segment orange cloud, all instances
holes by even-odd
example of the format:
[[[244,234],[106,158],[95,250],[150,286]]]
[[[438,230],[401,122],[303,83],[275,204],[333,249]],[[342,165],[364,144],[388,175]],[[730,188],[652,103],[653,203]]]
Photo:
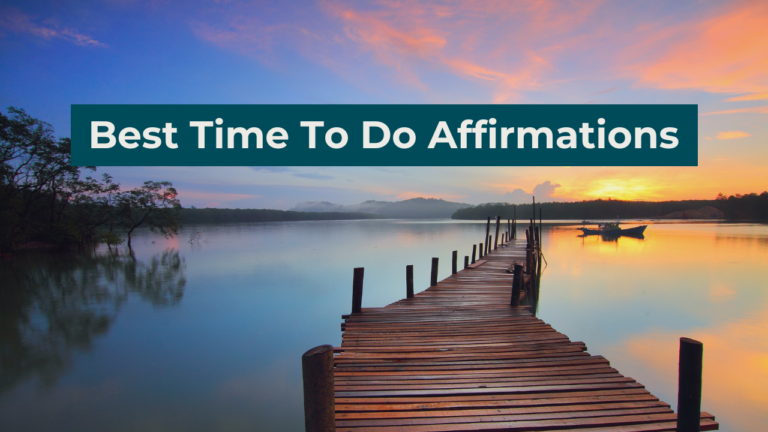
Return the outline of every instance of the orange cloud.
[[[725,114],[750,113],[768,113],[768,106],[757,106],[759,107],[739,108],[741,109],[724,110],[700,114],[700,116],[716,115]]]
[[[717,139],[724,140],[735,139],[747,137],[751,136],[750,134],[742,131],[723,131],[725,132],[721,132],[717,135]]]
[[[747,93],[729,100],[755,100],[765,98],[768,93],[768,21],[768,2],[759,0],[737,3],[724,11],[716,10],[715,15],[701,22],[693,22],[662,30],[666,37],[659,38],[651,48],[663,50],[658,58],[632,67],[639,77],[639,84],[666,89],[694,89],[717,93]]]
[[[562,35],[583,24],[599,2],[581,3],[576,7],[550,1],[531,3],[512,3],[504,1],[462,2],[438,5],[428,1],[401,2],[393,1],[381,1],[373,10],[364,10],[356,3],[329,2],[325,4],[330,14],[342,20],[345,35],[365,52],[372,52],[379,62],[394,69],[400,77],[422,89],[428,88],[416,71],[426,64],[462,77],[479,80],[494,87],[493,100],[500,103],[516,98],[520,90],[540,88],[546,71],[552,68],[551,59],[556,53],[565,51],[568,45],[577,43],[578,38],[560,39]],[[506,22],[502,28],[497,22]]]
[[[243,5],[220,8],[222,21],[216,24],[195,24],[195,32],[199,37],[217,45],[230,47],[271,64],[287,47],[323,65],[372,92],[384,92],[379,79],[391,77],[425,92],[446,83],[432,79],[446,73],[477,83],[498,103],[519,100],[526,91],[558,91],[558,97],[583,96],[569,93],[587,90],[579,85],[564,87],[563,83],[630,78],[642,86],[676,90],[686,89],[729,94],[729,101],[739,102],[768,99],[768,4],[765,0],[699,5],[681,17],[678,11],[666,21],[659,18],[668,11],[663,7],[639,7],[631,3],[614,3],[597,0],[570,2],[547,0],[532,2],[514,2],[498,0],[453,2],[382,0],[371,3],[352,2],[347,0],[326,0],[319,3],[319,10],[311,10],[312,20],[292,19],[283,15],[272,15],[261,8]],[[766,112],[765,108],[754,107],[710,113]],[[445,86],[438,98],[457,98]],[[479,93],[471,91],[467,99],[474,101]],[[369,60],[385,68],[370,68]]]
[[[746,101],[761,100],[768,99],[768,92],[764,93],[762,93],[750,94],[736,97],[732,97],[725,100],[729,101]]]

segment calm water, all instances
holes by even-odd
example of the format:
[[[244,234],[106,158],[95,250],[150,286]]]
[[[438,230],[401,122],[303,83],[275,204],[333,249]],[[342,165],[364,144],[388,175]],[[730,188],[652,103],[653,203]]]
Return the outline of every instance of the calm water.
[[[100,249],[96,257],[29,254],[0,264],[0,429],[4,431],[254,431],[299,431],[303,430],[300,355],[316,344],[340,344],[340,315],[350,311],[352,267],[365,267],[364,306],[383,306],[405,296],[404,266],[414,264],[416,290],[428,287],[430,258],[440,257],[440,279],[449,276],[451,250],[458,249],[461,257],[471,252],[471,244],[482,240],[485,224],[442,221],[307,222],[188,227],[175,239],[168,240],[143,232],[135,240],[135,259],[124,254],[115,257]],[[575,341],[585,341],[591,353],[605,355],[621,372],[644,383],[649,390],[673,405],[676,401],[677,347],[679,336],[689,336],[705,342],[704,409],[716,415],[724,431],[762,431],[768,421],[768,226],[760,224],[651,224],[644,240],[624,238],[609,243],[597,237],[579,238],[573,227],[545,226],[544,249],[549,265],[544,271],[538,315]],[[187,243],[191,233],[201,231],[200,244]]]

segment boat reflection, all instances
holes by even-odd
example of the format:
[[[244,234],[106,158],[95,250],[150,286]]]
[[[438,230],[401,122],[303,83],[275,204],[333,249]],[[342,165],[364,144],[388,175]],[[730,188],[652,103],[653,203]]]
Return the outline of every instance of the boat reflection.
[[[633,233],[584,233],[577,236],[577,237],[582,238],[593,236],[600,236],[604,242],[617,242],[619,237],[625,237],[637,239],[644,240],[645,238],[644,234],[640,233],[639,234]]]

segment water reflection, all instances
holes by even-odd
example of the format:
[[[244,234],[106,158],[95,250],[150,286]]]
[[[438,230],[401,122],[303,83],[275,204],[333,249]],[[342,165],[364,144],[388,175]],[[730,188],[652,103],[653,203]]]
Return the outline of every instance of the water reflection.
[[[717,415],[722,430],[737,431],[761,430],[768,421],[768,394],[764,390],[768,382],[768,293],[766,289],[768,252],[768,226],[759,224],[709,224],[650,224],[644,240],[619,238],[612,242],[597,238],[577,239],[572,228],[554,227],[549,230],[545,250],[552,265],[542,278],[541,298],[539,316],[572,339],[585,341],[591,353],[605,355],[620,372],[639,380],[653,393],[674,406],[677,399],[677,362],[679,336],[691,337],[704,342],[704,378],[703,409]]]
[[[0,301],[0,351],[4,393],[0,397],[0,422],[3,431],[161,430],[168,431],[303,431],[301,354],[321,343],[340,344],[339,316],[350,312],[352,268],[365,267],[363,307],[379,307],[405,297],[405,265],[414,264],[414,283],[417,293],[429,286],[431,257],[439,257],[439,280],[450,275],[451,252],[457,249],[461,261],[485,235],[485,222],[373,220],[188,226],[176,239],[164,240],[146,231],[134,237],[137,262],[128,257],[34,257],[0,273],[3,295]],[[676,403],[677,340],[681,336],[695,337],[705,343],[704,409],[717,415],[724,431],[756,431],[768,422],[764,389],[768,382],[768,265],[768,225],[710,224],[651,224],[642,240],[628,237],[606,242],[600,237],[576,238],[575,226],[544,226],[544,264],[540,290],[533,290],[528,300],[540,318],[575,341],[585,341],[591,353],[606,356],[619,371],[640,381],[664,401]],[[33,377],[42,379],[46,369],[54,385],[39,390]],[[187,242],[196,231],[202,231],[200,243]],[[5,291],[6,280],[21,287]]]
[[[618,242],[620,237],[628,238],[632,238],[640,240],[644,240],[645,238],[644,234],[583,234],[576,236],[581,238],[590,237],[597,237],[601,238],[605,242]]]
[[[0,265],[0,280],[4,281],[0,294],[0,393],[30,378],[37,378],[43,386],[51,386],[70,365],[73,352],[90,350],[95,338],[106,333],[114,321],[121,306],[133,295],[158,306],[171,306],[180,303],[186,282],[184,274],[185,262],[176,250],[167,250],[153,256],[145,262],[128,255],[99,254],[93,256],[69,254],[22,254]]]

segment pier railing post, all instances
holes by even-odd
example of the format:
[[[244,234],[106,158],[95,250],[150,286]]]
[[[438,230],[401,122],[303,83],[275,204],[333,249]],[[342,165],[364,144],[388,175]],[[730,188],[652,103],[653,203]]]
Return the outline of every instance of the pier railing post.
[[[473,244],[472,251],[472,257],[471,262],[473,265],[476,261],[476,253],[477,245],[475,244]]]
[[[517,230],[516,225],[516,219],[512,224],[512,239],[517,239],[516,234]]]
[[[532,247],[530,235],[530,228],[525,231],[526,235],[526,262],[525,269],[526,273],[530,275],[532,271]]]
[[[495,240],[494,245],[494,250],[497,250],[498,248],[500,224],[500,216],[497,215],[496,218]]]
[[[465,256],[464,259],[464,269],[467,269],[469,265],[469,256]]]
[[[407,265],[406,268],[406,290],[407,298],[413,298],[414,296],[413,279],[413,265]]]
[[[354,268],[353,281],[352,310],[352,313],[361,313],[361,308],[363,292],[363,286],[364,268]]]
[[[322,345],[309,350],[302,357],[302,373],[303,379],[305,432],[335,432],[335,410],[333,345]]]
[[[685,337],[681,337],[680,342],[679,363],[677,432],[698,432],[700,428],[703,356],[703,343]]]
[[[518,306],[519,304],[520,293],[523,279],[523,267],[516,262],[515,262],[514,266],[513,275],[513,279],[511,297],[511,306]]]
[[[453,251],[452,254],[452,275],[456,274],[458,271],[457,272],[458,260],[458,251]]]
[[[489,235],[486,250],[486,255],[490,253],[491,249],[491,245],[493,241],[493,235]]]
[[[490,224],[491,218],[490,215],[487,219],[486,231],[484,248],[484,252],[487,256],[490,239],[489,241],[490,232]]]
[[[484,247],[483,243],[479,243],[478,245],[479,251],[479,259],[482,259],[484,255]]]
[[[430,286],[436,286],[437,284],[438,272],[438,266],[439,258],[435,257],[432,258]]]

